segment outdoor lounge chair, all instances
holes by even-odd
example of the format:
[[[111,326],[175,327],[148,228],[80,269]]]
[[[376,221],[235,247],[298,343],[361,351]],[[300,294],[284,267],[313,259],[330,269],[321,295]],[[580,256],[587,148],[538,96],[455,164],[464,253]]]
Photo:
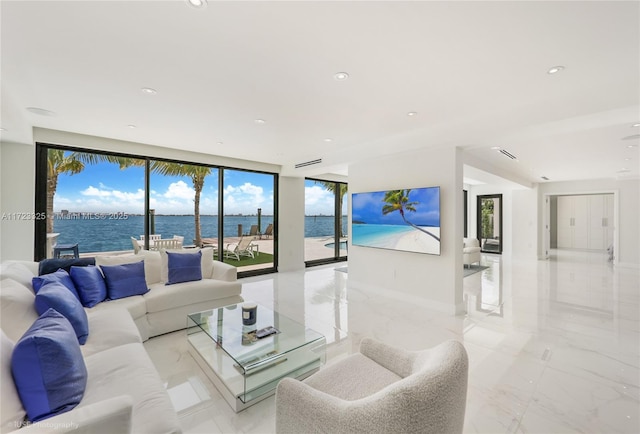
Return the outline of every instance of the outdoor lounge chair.
[[[131,241],[134,249],[134,253],[137,254],[141,249],[142,248],[139,241],[136,238],[132,237],[131,237]]]
[[[259,236],[258,225],[251,225],[250,230],[248,234],[244,234],[244,236]]]
[[[269,224],[262,235],[264,237],[272,237],[273,235],[273,224]]]
[[[252,243],[253,241],[253,237],[247,236],[243,236],[237,244],[228,244],[224,252],[224,257],[234,259],[239,261],[241,257],[248,257],[253,258],[259,253],[258,246]]]

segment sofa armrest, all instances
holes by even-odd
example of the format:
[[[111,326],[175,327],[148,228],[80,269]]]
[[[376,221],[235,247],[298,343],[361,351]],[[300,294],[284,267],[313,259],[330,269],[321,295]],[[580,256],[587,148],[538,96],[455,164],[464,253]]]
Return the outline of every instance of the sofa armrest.
[[[99,434],[130,433],[132,428],[132,409],[133,405],[131,397],[124,394],[116,397],[103,400],[95,403],[80,407],[54,417],[49,418],[37,423],[30,424],[13,432],[21,434],[48,433]]]
[[[418,354],[417,353],[393,347],[371,338],[365,338],[361,341],[360,348],[360,353],[387,369],[404,378],[411,374],[413,370],[414,363]]]
[[[211,277],[212,279],[226,281],[231,282],[235,282],[237,279],[237,267],[233,266],[220,261],[214,260],[213,272]]]

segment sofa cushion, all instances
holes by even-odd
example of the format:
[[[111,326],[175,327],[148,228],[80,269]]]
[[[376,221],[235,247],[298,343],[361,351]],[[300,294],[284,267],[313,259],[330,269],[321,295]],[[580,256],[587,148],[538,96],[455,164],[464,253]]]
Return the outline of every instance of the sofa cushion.
[[[175,410],[159,376],[151,360],[141,344],[128,344],[109,349],[85,358],[89,378],[87,389],[81,407],[123,394],[131,396],[133,403],[133,417],[131,433],[168,433],[181,431]]]
[[[144,277],[145,273],[143,262],[135,262],[133,263],[108,266],[104,265],[100,267],[104,275],[107,288],[108,298],[112,300],[143,294],[149,291]]]
[[[73,281],[68,272],[62,269],[61,269],[49,274],[38,276],[32,278],[32,285],[35,293],[37,294],[41,287],[49,283],[53,282],[57,282],[63,285],[79,300],[79,296]]]
[[[16,344],[12,353],[11,366],[17,390],[28,417],[31,422],[39,421],[70,410],[77,406],[82,399],[87,383],[87,371],[74,330],[68,320],[53,309],[48,309],[32,326]]]
[[[184,254],[167,251],[166,253],[168,262],[168,279],[166,283],[167,285],[192,281],[197,281],[202,279],[202,259],[202,252],[198,251],[193,253]]]
[[[108,300],[108,299],[88,310],[88,315],[90,316],[97,311],[109,311],[117,307],[126,309],[134,321],[144,317],[148,311],[143,296],[133,296],[114,300]]]
[[[34,308],[34,295],[32,291],[18,282],[11,279],[3,279],[0,283],[0,322],[2,329],[13,342],[17,341],[29,328],[34,323],[38,316]]]
[[[199,303],[241,294],[241,284],[238,282],[226,282],[209,279],[203,279],[199,281],[186,282],[170,285],[156,284],[151,286],[150,291],[143,296],[146,302],[147,312],[158,312],[182,306]]]
[[[69,273],[72,266],[84,266],[95,265],[95,258],[91,257],[89,258],[53,258],[45,259],[39,262],[39,268],[38,275],[45,275],[56,271],[59,269],[63,269]]]
[[[199,251],[201,252],[201,273],[203,279],[208,279],[212,277],[214,264],[213,261],[213,248],[198,248],[194,249],[176,249],[172,250],[162,249],[160,250],[161,260],[161,281],[165,284],[168,280],[168,259],[167,252],[182,254],[192,254]]]
[[[97,310],[97,308],[92,309],[88,309],[89,329],[100,332],[90,334],[85,345],[80,348],[84,357],[118,346],[133,343],[143,343],[137,327],[126,308],[112,305],[110,309]],[[105,302],[101,304],[108,304],[112,302]]]
[[[142,257],[144,261],[145,267],[145,279],[148,286],[161,281],[161,256],[159,251],[140,250],[136,256],[138,258]]]
[[[90,308],[105,300],[107,296],[107,290],[102,273],[98,266],[74,267],[71,267],[70,274],[76,286],[80,300],[83,306]]]
[[[4,433],[7,432],[16,431],[24,420],[26,413],[18,395],[12,375],[11,370],[11,358],[14,346],[14,344],[3,331],[1,334],[0,353],[1,362],[0,381],[1,386],[0,407],[0,432]]]
[[[396,382],[403,378],[360,353],[356,353],[341,361],[325,367],[315,374],[303,381],[315,389],[341,399],[349,401],[361,399],[371,395]]]
[[[5,263],[0,264],[0,279],[12,279],[28,288],[32,288],[32,278],[34,277],[34,273],[24,264],[17,262],[10,261]]]
[[[35,308],[38,314],[41,315],[51,308],[55,310],[69,320],[74,330],[80,345],[84,345],[89,334],[89,328],[87,315],[80,301],[63,285],[57,282],[53,282],[47,284],[40,288],[35,298]]]

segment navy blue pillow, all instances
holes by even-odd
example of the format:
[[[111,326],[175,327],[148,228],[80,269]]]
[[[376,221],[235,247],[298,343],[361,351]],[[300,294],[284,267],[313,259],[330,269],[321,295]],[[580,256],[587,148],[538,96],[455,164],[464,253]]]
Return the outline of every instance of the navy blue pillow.
[[[140,261],[132,263],[119,265],[109,266],[102,265],[101,268],[104,273],[108,296],[108,298],[113,300],[136,295],[141,295],[149,291],[145,280],[144,261]]]
[[[79,267],[73,266],[71,269],[70,274],[77,288],[78,292],[79,298],[83,306],[90,308],[103,301],[107,298],[107,291],[103,276],[98,266],[77,266]]]
[[[38,314],[42,315],[50,308],[55,310],[66,318],[71,324],[74,330],[80,345],[84,345],[87,339],[89,332],[88,320],[87,315],[80,301],[74,296],[61,284],[56,282],[52,282],[45,285],[40,289],[35,298],[35,307]]]
[[[166,285],[174,284],[184,282],[201,280],[202,278],[201,265],[202,255],[201,251],[193,253],[176,253],[166,252],[168,261],[168,278]]]
[[[39,262],[39,270],[38,274],[43,275],[51,273],[61,268],[70,273],[71,266],[82,266],[95,265],[95,257],[86,257],[84,258],[53,258],[45,259]]]
[[[78,405],[83,397],[87,382],[87,372],[75,332],[67,319],[53,309],[49,309],[32,325],[16,344],[12,353],[11,368],[17,390],[30,422],[36,422],[69,411]]]
[[[58,282],[64,285],[75,297],[79,299],[77,291],[73,281],[68,272],[62,269],[58,269],[56,272],[48,274],[35,277],[32,278],[32,285],[36,294],[37,294],[41,287],[49,283],[54,282]]]

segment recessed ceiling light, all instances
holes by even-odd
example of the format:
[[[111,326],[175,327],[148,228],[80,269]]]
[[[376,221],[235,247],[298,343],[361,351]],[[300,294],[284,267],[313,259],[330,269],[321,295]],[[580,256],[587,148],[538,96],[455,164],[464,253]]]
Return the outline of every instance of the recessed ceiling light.
[[[335,74],[334,75],[334,79],[338,81],[343,81],[348,79],[349,78],[349,74],[345,72],[339,72]]]
[[[326,138],[325,137],[324,142],[331,142],[334,140],[331,138]]]
[[[631,126],[634,127],[640,127],[640,123],[635,123]]]
[[[555,66],[551,68],[546,72],[549,74],[555,74],[559,72],[560,72],[566,68],[563,66]]]
[[[186,0],[189,5],[195,8],[205,8],[207,5],[207,0]]]
[[[623,160],[625,161],[631,161],[631,158],[628,158],[628,157]]]
[[[0,131],[6,131],[6,129],[4,128],[0,128]]]
[[[219,145],[223,145],[223,142],[221,141],[219,141],[215,144]]]
[[[127,128],[133,129],[137,128],[137,126],[132,124],[130,124],[126,126],[129,127]]]
[[[51,111],[44,109],[36,107],[27,107],[26,110],[32,113],[44,116],[55,116],[55,113]]]
[[[157,90],[148,87],[144,87],[140,89],[142,92],[149,95],[153,95],[157,94]]]
[[[417,112],[409,112],[408,111],[407,116],[412,117],[416,116],[417,114]]]
[[[499,150],[502,148],[498,146],[494,146],[489,149],[494,150]]]
[[[254,123],[255,122],[257,124],[265,124],[266,122],[265,120],[261,119],[255,119]]]
[[[632,148],[636,148],[638,146],[636,145],[627,145],[627,148],[632,149]]]

